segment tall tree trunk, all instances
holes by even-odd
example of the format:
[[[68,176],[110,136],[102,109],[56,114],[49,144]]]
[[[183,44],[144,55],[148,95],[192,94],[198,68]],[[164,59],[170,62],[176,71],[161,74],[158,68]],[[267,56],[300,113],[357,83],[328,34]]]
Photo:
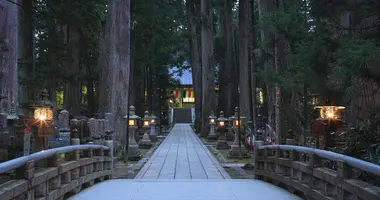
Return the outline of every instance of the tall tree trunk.
[[[12,103],[18,104],[18,84],[17,80],[18,76],[18,15],[18,8],[15,4],[5,1],[1,1],[0,4],[0,54],[1,86],[1,94],[0,94],[3,99],[1,99],[0,107],[4,113],[9,113],[11,104]]]
[[[248,10],[248,0],[239,0],[239,87],[240,89],[239,100],[241,115],[245,117],[249,117],[250,109],[249,102],[250,96],[249,88],[248,55]]]
[[[192,68],[192,75],[194,92],[195,104],[195,127],[198,134],[202,129],[202,75],[202,71],[200,58],[199,45],[199,35],[197,32],[197,24],[199,24],[197,21],[198,13],[196,8],[198,5],[194,2],[197,0],[186,0],[186,8],[188,20],[189,42],[190,57],[190,61]]]
[[[33,9],[33,0],[23,0],[22,3],[23,7],[20,11],[21,15],[21,23],[20,27],[21,31],[21,40],[22,46],[20,45],[22,49],[20,54],[22,66],[20,66],[20,76],[19,80],[21,80],[20,91],[19,93],[20,97],[20,103],[24,104],[28,102],[29,100],[33,100],[33,89],[28,86],[24,81],[31,77],[33,77],[35,68],[34,62],[35,58],[35,49],[34,45],[35,39],[34,33],[35,31],[34,27],[35,23],[35,17]]]
[[[227,98],[227,103],[225,110],[225,115],[227,116],[231,116],[233,110],[236,105],[236,100],[235,102],[237,91],[237,84],[234,84],[235,80],[233,75],[235,74],[236,68],[235,63],[234,39],[233,32],[234,34],[233,27],[232,13],[233,3],[234,5],[233,0],[224,0],[225,4],[224,6],[225,10],[225,48],[226,46],[224,55],[225,59],[225,69],[227,73],[228,95],[224,98]]]
[[[100,95],[101,99],[100,106],[100,110],[102,115],[106,112],[111,112],[115,117],[115,121],[120,120],[127,114],[128,110],[127,106],[128,104],[129,83],[130,73],[130,0],[113,0],[108,3],[106,26],[101,63],[101,86]]]
[[[252,114],[251,118],[253,126],[254,132],[255,134],[256,132],[257,126],[257,122],[256,118],[257,114],[257,97],[256,90],[257,86],[256,81],[256,77],[255,56],[255,43],[256,39],[255,34],[255,27],[254,29],[255,23],[255,13],[254,0],[249,0],[250,14],[251,19],[250,22],[251,22],[250,27],[250,40],[251,45],[250,50],[251,50],[250,55],[250,61],[251,67],[250,65],[251,73],[251,95],[252,103],[251,101],[252,107],[251,106],[252,112],[251,110]]]
[[[274,55],[275,61],[275,66],[277,73],[280,73],[281,69],[285,69],[284,64],[285,66],[286,52],[287,46],[284,37],[280,35],[279,31],[276,31],[275,36],[275,51]],[[282,118],[281,109],[282,102],[281,95],[281,90],[280,86],[277,83],[275,86],[275,128],[277,132],[278,138],[278,139],[277,143],[280,144],[282,140],[282,135],[281,116]],[[284,9],[283,1],[281,0],[276,0],[276,11],[281,13]]]
[[[80,81],[76,78],[75,74],[79,73],[80,69],[80,55],[79,51],[80,47],[80,39],[79,30],[75,27],[69,27],[68,29],[69,39],[68,43],[69,48],[68,51],[70,55],[71,59],[71,63],[69,63],[67,67],[69,68],[70,72],[70,77],[75,77],[69,81],[65,86],[64,99],[64,106],[72,115],[77,116],[80,114],[81,92],[81,85]]]
[[[228,86],[228,78],[229,72],[227,66],[226,57],[225,57],[227,50],[226,23],[226,9],[227,3],[222,3],[226,0],[222,0],[221,6],[219,14],[219,23],[220,41],[222,49],[222,51],[225,55],[221,56],[220,60],[219,75],[219,82],[218,80],[219,85],[218,106],[218,112],[222,110],[225,114],[226,113],[228,105],[228,93],[229,95]]]
[[[262,89],[265,90],[265,97],[264,95],[265,100],[264,113],[266,113],[266,116],[264,115],[266,118],[265,122],[272,126],[275,126],[275,117],[274,113],[275,97],[275,93],[273,85],[269,84],[265,84],[265,87]],[[265,14],[263,13],[271,12],[275,11],[276,7],[275,6],[275,1],[262,0],[258,0],[257,5],[258,3],[259,19],[262,22],[263,19]],[[264,43],[268,40],[273,40],[274,37],[273,34],[270,34],[262,29],[260,33],[261,42]],[[264,50],[266,54],[267,54],[274,57],[274,48],[269,47]],[[275,65],[274,60],[269,60],[264,61],[269,65],[267,66],[273,65],[271,66]]]
[[[202,61],[201,60],[202,66],[202,106],[203,104],[202,113],[202,127],[201,136],[206,137],[209,131],[208,117],[211,111],[215,110],[214,106],[216,102],[215,95],[215,82],[214,65],[213,32],[212,1],[208,0],[201,0],[201,10],[202,22],[201,39]]]

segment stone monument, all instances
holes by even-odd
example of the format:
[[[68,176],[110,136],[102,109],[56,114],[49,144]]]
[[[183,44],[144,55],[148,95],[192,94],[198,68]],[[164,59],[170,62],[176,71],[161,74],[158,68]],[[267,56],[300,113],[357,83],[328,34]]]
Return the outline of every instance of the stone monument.
[[[224,113],[222,110],[220,113],[220,117],[216,120],[218,120],[218,128],[220,135],[219,133],[219,137],[217,141],[216,149],[229,149],[230,147],[227,143],[226,136],[227,130],[226,125],[227,125],[226,123],[228,119],[224,117]]]
[[[127,122],[129,126],[128,135],[128,147],[127,152],[128,150],[127,157],[128,155],[128,160],[133,161],[135,161],[141,159],[141,155],[139,147],[135,139],[135,132],[137,128],[137,120],[141,119],[140,118],[139,116],[135,115],[135,108],[134,106],[130,106],[128,115],[123,118],[129,121],[127,121]]]
[[[152,140],[151,142],[148,132],[148,130],[150,127],[151,120],[149,116],[149,112],[147,111],[145,111],[145,116],[144,114],[143,122],[144,134],[142,139],[139,144],[140,148],[144,149],[148,149],[151,148],[152,144]]]
[[[59,136],[61,140],[62,138],[62,143],[65,147],[66,146],[70,145],[71,137],[70,139],[70,134],[69,117],[69,112],[66,110],[62,110],[58,116],[58,124]]]

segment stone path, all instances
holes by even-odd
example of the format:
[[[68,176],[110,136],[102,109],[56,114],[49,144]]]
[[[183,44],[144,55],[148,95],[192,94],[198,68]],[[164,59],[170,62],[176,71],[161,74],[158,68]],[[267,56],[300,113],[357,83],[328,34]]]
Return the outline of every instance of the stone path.
[[[189,124],[176,124],[171,131],[163,143],[158,148],[145,165],[136,176],[135,179],[231,179],[229,175],[195,134]]]

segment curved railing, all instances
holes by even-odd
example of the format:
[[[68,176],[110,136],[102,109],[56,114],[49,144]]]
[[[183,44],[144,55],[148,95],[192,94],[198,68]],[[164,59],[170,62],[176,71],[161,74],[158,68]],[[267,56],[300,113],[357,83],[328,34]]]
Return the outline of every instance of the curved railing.
[[[0,180],[0,200],[19,199],[63,199],[66,195],[78,193],[82,188],[93,185],[95,181],[97,182],[111,178],[112,168],[112,153],[109,147],[98,145],[75,145],[46,150],[26,156],[14,159],[0,164],[0,175],[2,180]]]
[[[259,147],[255,152],[255,178],[263,180],[285,188],[292,192],[309,199],[321,200],[328,199],[338,199],[344,200],[348,199],[369,200],[380,200],[380,186],[374,181],[364,181],[359,177],[364,173],[368,173],[375,180],[380,180],[380,165],[373,164],[362,160],[340,154],[328,151],[298,146],[286,145],[269,145]],[[331,164],[335,167],[330,167]]]

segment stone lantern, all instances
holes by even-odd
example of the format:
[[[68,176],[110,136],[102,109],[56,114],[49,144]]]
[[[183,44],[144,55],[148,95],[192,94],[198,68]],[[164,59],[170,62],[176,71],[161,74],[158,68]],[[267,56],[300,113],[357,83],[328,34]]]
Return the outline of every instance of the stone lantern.
[[[157,120],[156,115],[155,117],[153,113],[150,117],[151,121],[150,119],[150,133],[149,133],[151,141],[153,142],[157,141],[157,140],[156,125],[155,127],[156,123],[156,118]]]
[[[213,111],[211,111],[209,118],[210,131],[207,140],[208,138],[208,142],[213,142],[217,140],[217,138],[215,132],[215,126],[217,117],[215,116]]]
[[[226,137],[227,129],[226,127],[228,119],[224,117],[224,112],[222,111],[220,113],[220,117],[217,119],[218,123],[218,130],[220,134],[219,135],[219,139],[218,137],[216,148],[219,149],[228,149],[230,148],[228,144],[227,143]]]
[[[144,134],[142,139],[139,144],[140,148],[147,149],[151,148],[152,144],[152,140],[151,142],[148,132],[149,127],[150,128],[151,119],[148,111],[145,111],[145,116],[144,114],[143,122]]]
[[[239,137],[241,133],[240,134],[239,129],[243,128],[242,125],[242,121],[246,118],[244,117],[240,117],[240,119],[238,119],[238,107],[236,107],[234,116],[230,117],[230,119],[232,122],[232,127],[235,133],[234,141],[228,154],[228,157],[233,158],[240,158],[241,156],[241,150],[239,145],[240,141],[240,137]]]
[[[140,118],[139,116],[135,115],[135,108],[134,106],[130,106],[128,115],[124,117],[124,119],[128,120],[129,129],[128,132],[129,133],[128,138],[128,160],[135,161],[140,159],[141,157],[139,146],[136,141],[135,138],[135,132],[137,129],[138,128],[137,123]]]
[[[33,118],[30,125],[32,127],[35,129],[37,146],[38,150],[48,149],[48,137],[52,135],[53,133],[53,124],[52,126],[53,118],[53,112],[54,104],[48,100],[48,92],[45,88],[40,94],[38,101],[34,102],[30,106],[33,110]]]

